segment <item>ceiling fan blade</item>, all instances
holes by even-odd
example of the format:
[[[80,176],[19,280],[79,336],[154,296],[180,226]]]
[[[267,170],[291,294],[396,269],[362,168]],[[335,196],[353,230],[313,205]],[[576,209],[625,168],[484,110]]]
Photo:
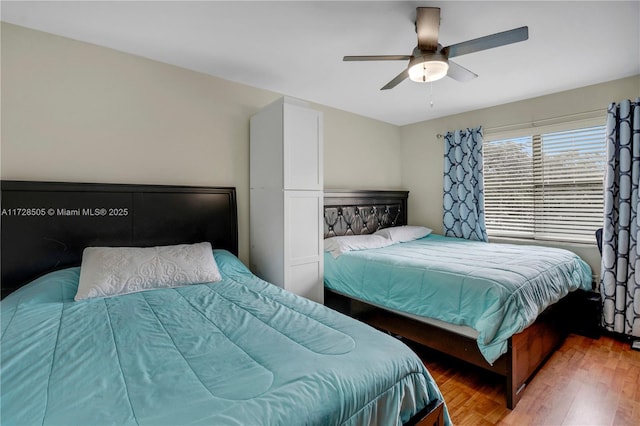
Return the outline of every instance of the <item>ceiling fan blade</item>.
[[[449,61],[449,68],[447,72],[447,76],[452,78],[455,80],[462,82],[466,82],[478,77],[478,75],[467,69],[452,61]]]
[[[463,42],[446,47],[444,50],[448,52],[448,57],[450,58],[489,49],[518,42],[523,41],[528,39],[528,26],[518,28],[486,36]]]
[[[368,56],[344,56],[342,61],[369,61],[392,60],[408,60],[412,57],[408,55],[370,55]]]
[[[438,47],[438,41],[440,21],[440,8],[432,7],[416,7],[416,29],[418,41],[418,48],[422,50],[431,51],[436,51]]]
[[[392,80],[379,90],[386,90],[394,88],[396,86],[404,80],[409,76],[408,68],[407,68],[398,75]]]

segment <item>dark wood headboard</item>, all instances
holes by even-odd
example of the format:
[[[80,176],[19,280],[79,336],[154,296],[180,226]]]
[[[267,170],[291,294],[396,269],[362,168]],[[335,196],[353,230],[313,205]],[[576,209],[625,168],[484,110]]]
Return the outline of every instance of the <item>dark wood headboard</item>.
[[[194,243],[208,241],[216,248],[224,248],[237,255],[238,251],[236,188],[113,184],[15,181],[1,181],[1,230],[2,297],[43,274],[54,270],[81,264],[83,248],[90,246],[151,246]]]
[[[347,235],[369,234],[383,228],[405,225],[407,224],[407,209],[408,191],[355,190],[324,190],[324,238]]]

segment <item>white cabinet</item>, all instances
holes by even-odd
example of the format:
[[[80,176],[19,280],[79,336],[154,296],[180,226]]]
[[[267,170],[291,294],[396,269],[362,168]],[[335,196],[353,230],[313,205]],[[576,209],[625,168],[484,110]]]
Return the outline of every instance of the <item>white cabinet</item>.
[[[267,281],[317,302],[323,303],[323,139],[323,114],[308,107],[306,103],[285,97],[269,105],[251,118],[250,130],[250,267],[255,274]]]

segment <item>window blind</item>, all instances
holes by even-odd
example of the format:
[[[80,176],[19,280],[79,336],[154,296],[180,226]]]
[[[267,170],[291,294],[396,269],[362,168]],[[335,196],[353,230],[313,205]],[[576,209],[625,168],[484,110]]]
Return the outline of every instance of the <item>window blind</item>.
[[[483,146],[484,166],[485,217],[488,235],[532,239],[587,243],[594,242],[594,231],[602,226],[603,208],[603,184],[606,159],[604,125],[573,130],[553,132],[522,137],[486,141]]]

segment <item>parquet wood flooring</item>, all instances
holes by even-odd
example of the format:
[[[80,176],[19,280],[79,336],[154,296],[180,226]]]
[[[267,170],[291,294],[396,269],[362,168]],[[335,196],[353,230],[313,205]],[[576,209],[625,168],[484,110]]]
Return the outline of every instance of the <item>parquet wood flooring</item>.
[[[503,378],[476,367],[429,350],[414,344],[409,344],[420,356],[443,393],[454,425],[546,425],[553,426],[570,425],[619,426],[640,426],[640,352],[631,350],[629,344],[607,336],[596,339],[570,334],[564,343],[549,359],[528,385],[522,398],[514,410],[508,410],[505,405],[505,387]]]

